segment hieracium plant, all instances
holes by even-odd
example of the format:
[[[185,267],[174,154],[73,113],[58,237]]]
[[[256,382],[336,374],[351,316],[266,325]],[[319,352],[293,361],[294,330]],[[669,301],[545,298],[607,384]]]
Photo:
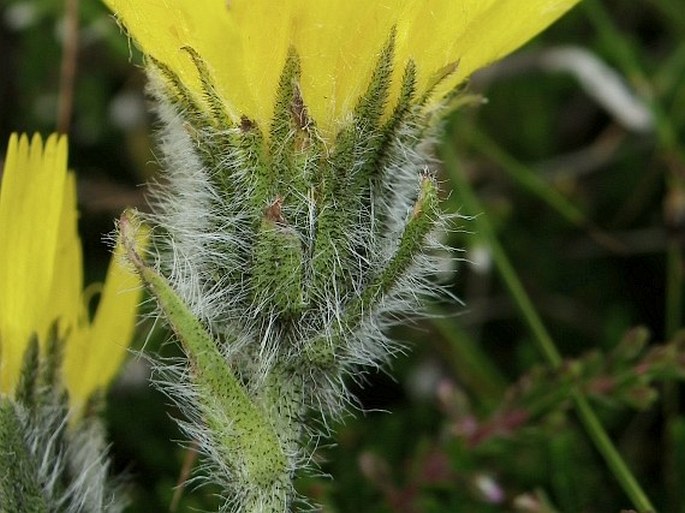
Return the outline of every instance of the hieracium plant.
[[[54,134],[44,142],[38,134],[30,140],[25,136],[11,136],[0,184],[0,513],[75,513],[124,511],[125,501],[110,473],[103,428],[94,414],[102,400],[102,393],[119,369],[135,327],[135,316],[140,296],[140,280],[130,269],[120,264],[121,246],[109,268],[95,315],[91,321],[88,311],[87,295],[83,289],[83,263],[77,227],[75,175],[67,171],[67,140]]]
[[[223,486],[225,500],[221,510],[256,513],[289,511],[298,500],[291,481],[310,460],[312,443],[350,400],[346,383],[365,367],[382,365],[396,348],[382,330],[396,316],[419,309],[421,299],[437,290],[430,280],[434,267],[435,231],[450,224],[441,210],[432,151],[444,115],[462,101],[462,84],[473,71],[511,52],[571,8],[575,0],[171,0],[161,1],[105,0],[143,53],[151,92],[161,124],[159,144],[166,174],[156,189],[151,216],[124,215],[120,227],[130,259],[157,300],[161,311],[180,340],[187,359],[173,364],[161,363],[160,385],[183,410],[182,426],[204,455],[204,477]],[[152,251],[142,254],[133,239],[141,222],[152,227]]]

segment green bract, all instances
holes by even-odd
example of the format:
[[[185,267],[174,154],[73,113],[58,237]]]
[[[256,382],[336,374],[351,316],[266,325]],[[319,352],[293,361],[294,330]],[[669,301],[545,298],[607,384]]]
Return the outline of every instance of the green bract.
[[[174,367],[162,364],[161,385],[189,418],[181,424],[207,457],[208,479],[224,484],[226,510],[255,513],[289,511],[296,498],[290,480],[310,459],[308,442],[320,436],[320,429],[350,401],[345,378],[386,362],[397,347],[382,332],[395,316],[418,311],[422,299],[438,291],[429,279],[435,268],[433,233],[450,225],[440,210],[431,152],[442,115],[452,107],[466,75],[517,47],[573,5],[574,1],[489,2],[467,1],[384,0],[380,2],[292,0],[276,3],[257,0],[135,3],[130,0],[107,0],[145,53],[150,84],[162,125],[159,142],[167,179],[156,191],[153,214],[142,219],[153,227],[154,255],[145,262],[130,243],[131,257],[181,342],[187,358]],[[502,31],[514,9],[521,10],[521,20],[508,32]],[[131,232],[131,218],[123,218],[123,230]]]
[[[197,68],[208,110],[197,104],[180,78],[159,61],[150,61],[153,94],[157,97],[164,126],[161,138],[170,183],[157,191],[157,212],[146,220],[157,227],[157,245],[164,249],[154,258],[165,279],[139,257],[130,243],[131,258],[184,346],[190,368],[189,377],[163,378],[170,396],[185,410],[191,422],[182,424],[213,463],[214,478],[224,482],[228,506],[238,511],[281,511],[296,498],[290,480],[307,459],[307,441],[314,433],[302,423],[311,410],[325,417],[338,414],[349,399],[344,377],[363,366],[380,366],[394,350],[382,330],[387,321],[386,313],[418,308],[418,298],[436,291],[427,279],[432,269],[432,231],[445,221],[438,207],[437,184],[428,167],[430,156],[426,153],[435,131],[435,104],[428,108],[415,93],[415,66],[410,61],[405,70],[400,94],[389,118],[381,119],[389,97],[396,34],[393,30],[380,56],[366,92],[358,101],[353,117],[330,145],[322,140],[299,91],[300,70],[298,54],[291,50],[282,73],[270,132],[266,138],[256,123],[245,117],[236,125],[225,115],[201,57],[188,48]],[[125,217],[122,227],[129,228],[134,221]]]

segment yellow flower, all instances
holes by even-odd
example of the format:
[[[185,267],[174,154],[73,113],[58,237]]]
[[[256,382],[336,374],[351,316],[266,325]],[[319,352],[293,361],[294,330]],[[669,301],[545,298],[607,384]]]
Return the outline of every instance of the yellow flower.
[[[53,134],[44,143],[37,134],[30,142],[26,135],[10,137],[0,191],[0,393],[11,394],[17,383],[24,352],[31,336],[36,334],[43,347],[51,326],[57,321],[60,335],[65,337],[63,376],[73,410],[80,410],[93,392],[107,385],[120,367],[135,326],[135,314],[140,294],[140,285],[137,278],[119,265],[117,254],[110,265],[95,316],[91,323],[84,301],[82,257],[77,225],[75,176],[67,170],[67,139]]]
[[[418,92],[426,92],[438,72],[458,63],[456,71],[435,90],[432,98],[436,100],[476,70],[510,53],[549,25],[579,0],[284,0],[134,0],[105,0],[145,53],[168,66],[200,99],[202,91],[196,68],[183,47],[191,47],[202,57],[210,71],[217,91],[234,122],[244,115],[265,128],[271,119],[280,76],[290,47],[298,52],[302,68],[300,85],[304,102],[323,136],[330,139],[350,116],[360,95],[364,93],[380,52],[394,26],[397,32],[393,87],[387,106],[392,106],[399,92],[401,75],[407,62],[412,59],[418,67]]]
[[[514,50],[573,6],[578,0],[104,0],[143,50],[163,126],[160,147],[166,172],[165,187],[158,189],[154,213],[146,218],[158,227],[156,266],[165,277],[137,263],[186,351],[188,367],[168,391],[191,422],[182,426],[206,454],[212,478],[225,486],[226,508],[232,511],[289,511],[296,493],[290,482],[295,470],[311,459],[302,438],[314,432],[301,426],[302,412],[319,411],[324,419],[337,416],[350,399],[344,378],[358,375],[360,366],[379,368],[397,349],[382,330],[402,313],[416,315],[419,299],[436,294],[433,232],[451,227],[439,204],[438,182],[430,169],[430,147],[440,126],[434,120],[455,104],[453,92],[473,71]]]

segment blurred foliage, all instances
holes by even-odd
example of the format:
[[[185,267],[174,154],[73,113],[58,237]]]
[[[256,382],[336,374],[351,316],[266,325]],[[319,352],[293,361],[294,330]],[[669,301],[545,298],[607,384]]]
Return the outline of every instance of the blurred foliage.
[[[659,512],[685,512],[685,419],[680,381],[683,377],[683,252],[685,217],[685,11],[681,0],[588,0],[514,57],[472,79],[471,91],[487,97],[486,104],[461,108],[447,122],[444,144],[456,150],[460,165],[444,170],[445,206],[463,215],[458,231],[447,236],[448,245],[461,250],[439,278],[463,304],[447,300],[435,307],[435,317],[394,329],[410,350],[386,372],[370,373],[358,393],[361,411],[332,427],[334,438],[320,441],[314,457],[320,472],[300,479],[299,488],[330,513],[359,512],[618,512],[632,507],[583,432],[567,398],[570,386],[581,386]],[[152,142],[154,116],[148,113],[138,55],[99,2],[80,2],[78,70],[70,138],[70,165],[78,172],[82,230],[90,279],[102,278],[107,250],[100,240],[120,210],[129,205],[145,208],[141,184],[157,173]],[[58,0],[4,0],[0,5],[0,145],[4,145],[11,131],[49,132],[55,129],[64,5]],[[167,399],[147,386],[143,359],[134,357],[110,395],[107,416],[116,467],[129,477],[134,512],[167,512],[188,451],[181,447]],[[653,127],[637,131],[610,113],[570,75],[539,64],[546,49],[574,44],[614,69],[653,116]],[[487,216],[532,301],[566,360],[558,370],[547,366],[493,262],[493,257],[470,216]],[[165,354],[176,351],[164,333],[147,321],[141,325],[138,347]],[[186,487],[178,511],[213,508],[212,490]],[[454,172],[475,190],[483,209],[465,212]]]

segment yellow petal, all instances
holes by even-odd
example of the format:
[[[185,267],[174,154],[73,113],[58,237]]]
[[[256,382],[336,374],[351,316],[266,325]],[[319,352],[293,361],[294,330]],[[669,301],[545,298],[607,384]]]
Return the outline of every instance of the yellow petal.
[[[54,276],[49,299],[43,312],[43,319],[40,325],[47,326],[58,319],[60,329],[59,334],[64,335],[74,331],[80,322],[84,321],[86,314],[82,296],[83,280],[83,263],[80,238],[78,232],[78,218],[76,194],[76,182],[73,173],[68,173],[65,181],[63,203],[58,231],[59,237],[55,253]]]
[[[80,410],[92,393],[107,386],[117,373],[125,356],[135,328],[136,312],[140,300],[142,287],[137,275],[123,263],[123,248],[118,244],[111,260],[95,317],[92,325],[82,324],[77,332],[69,338],[65,351],[64,376],[70,395],[72,409]]]
[[[278,81],[289,45],[296,47],[302,62],[302,90],[305,101],[324,135],[333,136],[340,124],[347,120],[358,98],[364,91],[378,55],[389,35],[392,25],[397,27],[398,43],[393,94],[397,94],[401,74],[408,60],[414,59],[419,69],[419,88],[425,90],[435,73],[446,65],[459,61],[459,71],[436,92],[444,93],[475,71],[514,50],[538,33],[573,6],[577,0],[355,0],[192,0],[105,0],[145,53],[169,65],[200,98],[201,90],[194,65],[180,48],[189,44],[201,55],[212,72],[216,88],[234,119],[243,113],[267,128],[271,115]]]
[[[403,2],[393,1],[381,1],[371,2],[360,0],[333,2],[319,2],[306,0],[302,1],[293,26],[293,41],[302,61],[302,94],[311,114],[323,132],[332,135],[341,124],[347,121],[359,98],[365,91],[381,50],[385,46],[393,26],[397,24]],[[395,76],[401,77],[402,70],[396,70]],[[245,9],[249,9],[249,5],[243,4]]]
[[[576,4],[579,0],[471,0],[431,2],[427,0],[407,3],[407,9],[400,18],[398,28],[400,42],[398,46],[398,58],[402,61],[413,57],[419,66],[419,87],[425,87],[429,82],[433,73],[449,63],[459,62],[458,70],[452,78],[444,84],[442,92],[458,84],[477,70],[505,56],[518,48],[547,27]]]
[[[65,188],[67,153],[66,138],[53,135],[49,137],[44,147],[40,136],[35,135],[30,144],[27,137],[13,135],[10,139],[0,193],[0,391],[7,392],[12,390],[17,378],[24,349],[31,333],[35,332],[44,340],[47,328],[43,313],[48,302],[54,276],[55,258],[58,240],[58,232]]]
[[[254,105],[250,102],[251,96],[247,88],[244,75],[240,71],[243,66],[242,52],[239,47],[241,42],[237,35],[235,24],[227,15],[224,2],[215,0],[172,1],[166,0],[147,0],[143,3],[136,0],[105,0],[106,4],[116,13],[126,29],[142,48],[144,52],[169,66],[200,99],[202,92],[196,69],[188,55],[180,49],[186,46],[190,46],[200,53],[214,71],[219,74],[222,85],[229,84],[232,93],[226,97],[239,103],[226,105],[236,113],[254,111]]]
[[[340,124],[347,120],[360,94],[364,92],[377,57],[393,26],[397,26],[398,42],[393,95],[397,94],[401,74],[408,60],[413,58],[418,66],[420,90],[425,90],[438,70],[451,63],[459,62],[458,71],[435,92],[444,93],[475,71],[514,50],[541,31],[574,5],[578,0],[312,0],[145,0],[105,0],[145,53],[169,65],[200,98],[201,90],[194,65],[180,48],[189,44],[201,55],[212,72],[216,88],[234,119],[243,114],[257,121],[263,128],[268,126],[279,77],[289,45],[296,47],[302,62],[302,83],[303,97],[324,136],[333,136]]]

